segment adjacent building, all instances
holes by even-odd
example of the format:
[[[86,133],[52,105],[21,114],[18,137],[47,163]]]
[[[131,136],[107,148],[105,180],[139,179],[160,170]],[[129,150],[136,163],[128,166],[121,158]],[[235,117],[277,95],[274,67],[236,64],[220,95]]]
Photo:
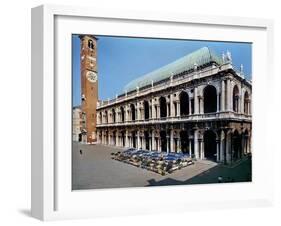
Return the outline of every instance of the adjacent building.
[[[86,143],[87,143],[87,134],[84,128],[86,127],[85,122],[85,116],[82,111],[81,108],[81,106],[74,106],[72,110],[72,131],[73,141],[77,142]]]

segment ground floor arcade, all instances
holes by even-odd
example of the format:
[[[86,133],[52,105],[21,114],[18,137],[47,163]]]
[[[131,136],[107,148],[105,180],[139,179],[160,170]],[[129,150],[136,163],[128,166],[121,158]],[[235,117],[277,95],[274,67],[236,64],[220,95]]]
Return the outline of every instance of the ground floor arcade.
[[[154,151],[175,152],[179,152],[186,153],[197,159],[209,159],[217,162],[230,163],[240,159],[251,152],[251,123],[243,123],[233,122],[228,124],[214,123],[210,124],[208,123],[194,124],[164,125],[150,126],[111,128],[99,128],[97,132],[98,143],[106,145],[110,145],[120,147],[133,147],[138,149],[142,149]]]

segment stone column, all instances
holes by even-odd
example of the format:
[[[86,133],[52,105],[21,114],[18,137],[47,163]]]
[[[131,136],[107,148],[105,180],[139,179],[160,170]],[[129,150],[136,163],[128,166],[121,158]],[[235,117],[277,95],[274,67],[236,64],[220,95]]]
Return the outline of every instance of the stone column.
[[[244,98],[241,93],[241,102],[240,107],[241,105],[241,109],[240,113],[245,113],[245,108],[244,110],[245,105],[244,102]]]
[[[144,120],[144,108],[143,103],[140,103],[140,108],[139,112],[140,112],[139,120]]]
[[[177,117],[181,116],[180,115],[180,101],[177,100],[176,102],[177,104]]]
[[[116,146],[120,146],[119,137],[119,131],[117,129],[116,134]]]
[[[127,104],[124,108],[124,112],[125,110],[124,115],[124,121],[127,122],[128,122],[129,117],[128,112],[128,107]]]
[[[194,89],[194,114],[198,114],[199,112],[199,107],[198,98],[198,94],[197,91],[198,93],[198,89],[196,86]]]
[[[227,109],[228,111],[232,110],[232,100],[231,96],[232,98],[231,91],[231,83],[230,79],[225,80],[227,81]]]
[[[221,82],[221,111],[225,111],[225,83],[223,79]]]
[[[199,136],[198,138],[199,133],[198,135],[198,130],[195,130],[194,133],[194,150],[195,158],[198,159],[199,159],[199,144],[198,140]]]
[[[126,130],[125,135],[125,147],[129,147],[128,133],[128,130]]]
[[[219,106],[220,100],[220,93],[217,93],[217,111],[215,112],[219,112],[220,110],[220,104]]]
[[[152,130],[152,138],[151,136],[152,142],[152,150],[155,150],[155,145],[156,147],[155,142],[155,132],[156,131]]]
[[[217,157],[216,155],[216,161],[219,162],[220,160],[220,139],[216,139],[216,153]]]
[[[232,153],[230,152],[232,152],[231,147],[231,134],[229,131],[226,135],[226,163],[229,163],[227,164],[231,163],[231,157]]]
[[[204,114],[204,100],[203,96],[200,96],[200,102],[199,100],[200,106],[200,114]]]
[[[170,97],[170,117],[175,117],[174,104],[173,105],[174,94],[171,94]]]
[[[193,114],[192,113],[192,109],[191,107],[192,103],[191,105],[192,101],[192,98],[189,98],[189,115]]]
[[[239,95],[238,100],[238,113],[242,113],[242,97],[243,96]]]
[[[205,159],[204,150],[204,143],[203,139],[200,139],[199,144],[200,142],[200,152],[201,152],[200,156],[201,160]]]
[[[178,141],[178,153],[181,153],[182,152],[181,147],[181,140],[179,136]]]
[[[141,107],[139,102],[136,102],[135,109],[135,120],[138,121],[141,119]]]
[[[172,152],[176,151],[174,149],[174,135],[173,137],[174,133],[173,135],[174,131],[172,130],[171,129],[170,136],[170,151]]]
[[[137,134],[137,149],[140,149],[141,148],[140,137],[140,132],[138,129]]]
[[[221,131],[220,136],[220,162],[224,162],[225,160],[225,155],[224,157],[225,149],[225,138],[224,131]]]
[[[157,104],[157,118],[160,118],[160,104]]]
[[[152,105],[151,109],[152,113],[151,111],[151,118],[154,119],[155,119],[155,103],[154,98],[152,98],[152,102],[151,107]]]
[[[161,146],[160,139],[159,136],[157,140],[158,146],[158,152],[161,152]]]

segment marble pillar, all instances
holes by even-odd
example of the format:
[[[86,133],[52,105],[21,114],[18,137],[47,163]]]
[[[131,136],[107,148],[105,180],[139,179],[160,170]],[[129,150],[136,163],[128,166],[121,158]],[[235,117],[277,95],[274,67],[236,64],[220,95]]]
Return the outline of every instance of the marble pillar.
[[[225,82],[223,79],[221,82],[221,111],[225,111]]]
[[[198,159],[199,159],[199,145],[198,138],[199,138],[198,135],[199,137],[198,130],[195,130],[194,133],[194,150],[195,158]]]

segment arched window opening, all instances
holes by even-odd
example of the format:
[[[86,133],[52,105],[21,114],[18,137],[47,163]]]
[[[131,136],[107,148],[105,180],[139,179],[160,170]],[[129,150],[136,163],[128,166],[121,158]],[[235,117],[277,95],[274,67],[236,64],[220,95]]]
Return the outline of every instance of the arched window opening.
[[[210,159],[211,160],[216,161],[216,136],[215,132],[211,130],[206,130],[204,134],[204,155],[206,159]]]
[[[161,131],[160,133],[161,147],[161,151],[166,152],[167,150],[167,142],[166,131]]]
[[[90,49],[94,49],[94,44],[92,40],[88,40],[88,46]]]
[[[189,153],[189,139],[187,130],[184,130],[180,132],[181,147],[181,151],[184,153]]]
[[[163,118],[167,117],[167,109],[166,98],[164,97],[160,97],[159,101],[160,103],[160,117]]]
[[[145,147],[146,150],[149,150],[149,132],[147,131],[144,132]]]
[[[232,154],[233,154],[232,159],[235,161],[241,158],[242,156],[242,138],[240,134],[239,134],[237,130],[235,130],[235,131],[232,135],[232,142],[233,144],[232,149],[233,147]]]
[[[131,120],[134,121],[135,121],[136,118],[135,105],[133,104],[130,105],[131,113]]]
[[[124,122],[125,120],[125,112],[123,107],[120,108],[121,112],[121,122]]]
[[[132,142],[132,147],[135,148],[136,148],[136,134],[134,130],[132,133],[132,138],[131,136]]]
[[[235,85],[233,91],[233,110],[234,112],[238,112],[239,110],[239,90],[237,86],[238,85]]]
[[[108,113],[109,112],[105,111],[105,123],[108,123]]]
[[[102,112],[100,112],[99,115],[99,121],[101,125],[102,123]]]
[[[148,101],[144,101],[144,116],[145,120],[149,119],[149,105]]]
[[[211,85],[209,85],[205,87],[203,92],[204,98],[204,113],[212,113],[217,111],[217,92],[215,87]]]
[[[181,116],[188,115],[189,113],[189,95],[185,92],[181,92],[179,97],[180,99],[180,114]]]
[[[250,115],[250,101],[248,92],[246,91],[244,95],[244,113],[248,115],[249,113]]]

